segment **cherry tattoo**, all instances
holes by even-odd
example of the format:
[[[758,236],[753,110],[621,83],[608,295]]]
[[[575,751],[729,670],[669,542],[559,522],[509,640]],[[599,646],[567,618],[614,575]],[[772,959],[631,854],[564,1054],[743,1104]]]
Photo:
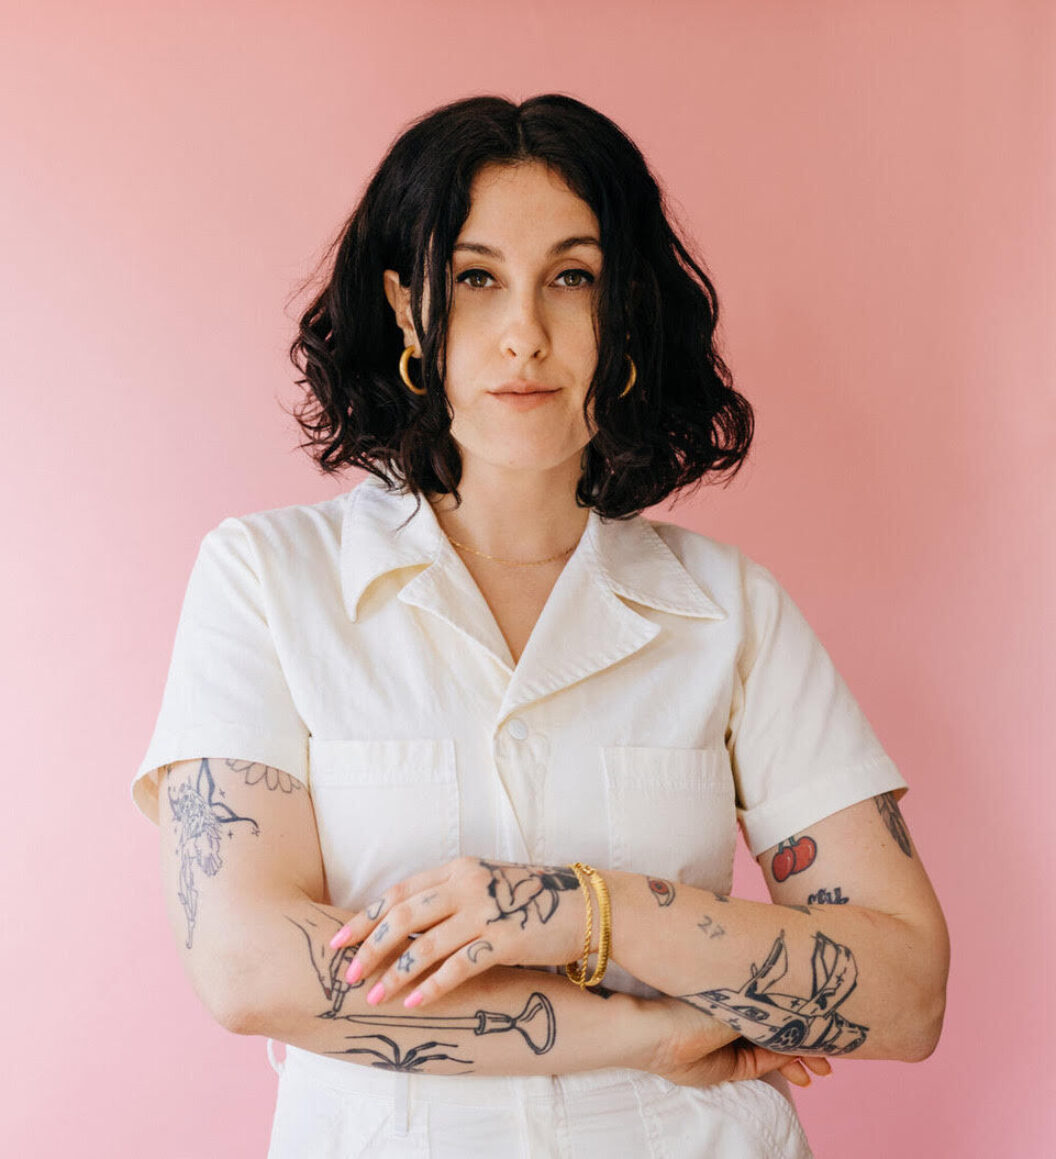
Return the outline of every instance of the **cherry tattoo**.
[[[813,864],[817,853],[817,844],[811,837],[805,835],[796,841],[791,837],[781,842],[773,858],[771,868],[774,879],[778,882],[782,882],[792,875],[803,871]]]

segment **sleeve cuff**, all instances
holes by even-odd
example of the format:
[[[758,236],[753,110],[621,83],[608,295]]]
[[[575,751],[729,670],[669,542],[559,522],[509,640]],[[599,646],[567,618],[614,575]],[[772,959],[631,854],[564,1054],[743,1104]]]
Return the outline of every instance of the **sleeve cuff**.
[[[209,757],[259,762],[288,773],[309,787],[308,737],[278,737],[262,735],[259,731],[244,729],[230,725],[214,725],[181,733],[155,737],[131,784],[131,800],[150,821],[159,825],[158,806],[159,772],[162,767],[178,762]]]
[[[867,763],[812,781],[774,800],[768,800],[749,810],[738,809],[737,813],[750,853],[754,857],[795,833],[834,813],[873,796],[890,791],[897,792],[900,800],[909,787],[891,758],[884,754]]]

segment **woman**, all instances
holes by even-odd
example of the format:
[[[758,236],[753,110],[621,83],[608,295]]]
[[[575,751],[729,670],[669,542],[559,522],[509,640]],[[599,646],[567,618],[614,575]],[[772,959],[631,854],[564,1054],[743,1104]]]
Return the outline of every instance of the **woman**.
[[[458,101],[421,118],[393,144],[343,231],[330,281],[306,313],[291,352],[308,393],[297,415],[322,468],[366,467],[368,479],[332,501],[227,519],[205,537],[187,591],[159,722],[133,786],[136,803],[161,825],[169,913],[194,987],[223,1026],[287,1042],[270,1155],[809,1156],[786,1084],[829,1072],[827,1057],[924,1059],[941,1032],[948,953],[944,920],[896,802],[907,787],[798,609],[769,572],[731,546],[640,513],[707,475],[738,470],[752,439],[752,413],[712,344],[719,306],[711,282],[666,221],[661,194],[639,151],[609,119],[569,97],[548,94],[517,105],[493,96]],[[773,905],[729,897],[737,822],[764,873]]]

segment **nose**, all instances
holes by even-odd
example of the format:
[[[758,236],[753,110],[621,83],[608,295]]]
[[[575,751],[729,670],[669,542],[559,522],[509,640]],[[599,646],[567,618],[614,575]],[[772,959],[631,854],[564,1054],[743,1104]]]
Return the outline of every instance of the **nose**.
[[[529,287],[510,295],[509,306],[503,321],[502,344],[504,352],[518,358],[542,357],[548,349],[549,339],[547,326],[537,294]]]

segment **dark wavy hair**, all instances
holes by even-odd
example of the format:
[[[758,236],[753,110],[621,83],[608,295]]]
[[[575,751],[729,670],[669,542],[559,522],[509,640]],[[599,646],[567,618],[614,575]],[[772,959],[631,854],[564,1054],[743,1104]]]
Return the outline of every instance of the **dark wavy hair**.
[[[592,400],[595,433],[585,449],[575,500],[608,518],[629,518],[709,474],[733,479],[747,455],[755,427],[752,407],[736,390],[714,343],[720,303],[702,264],[670,225],[663,194],[640,151],[613,121],[567,94],[545,94],[517,103],[491,94],[456,100],[419,117],[396,139],[371,177],[366,191],[324,256],[324,266],[338,249],[328,280],[303,314],[289,352],[305,394],[293,412],[305,437],[301,443],[325,474],[353,465],[364,468],[395,489],[424,493],[452,494],[460,505],[461,456],[449,429],[453,415],[444,390],[451,252],[469,212],[471,183],[481,166],[541,161],[592,208],[600,226],[603,260],[596,292],[597,365],[584,404],[585,420]],[[382,289],[385,268],[397,270],[402,285],[411,287],[410,307],[421,342],[421,397],[409,391],[397,373],[405,339]],[[621,399],[629,371],[625,353],[637,364],[637,382]],[[429,279],[429,326],[422,324],[423,288]]]

